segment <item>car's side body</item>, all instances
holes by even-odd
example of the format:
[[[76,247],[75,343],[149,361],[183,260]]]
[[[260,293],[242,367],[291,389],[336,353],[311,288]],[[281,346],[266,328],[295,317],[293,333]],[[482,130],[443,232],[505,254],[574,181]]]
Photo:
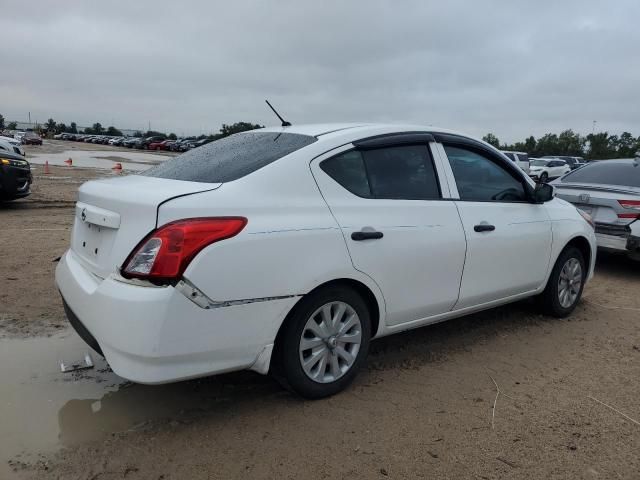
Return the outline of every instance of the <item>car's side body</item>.
[[[571,171],[571,167],[563,160],[555,158],[548,159],[544,158],[542,159],[534,159],[530,164],[529,176],[535,180],[542,180],[544,181],[558,178]]]
[[[593,231],[573,206],[557,198],[543,204],[526,201],[468,201],[461,198],[449,154],[466,150],[484,154],[527,192],[534,192],[535,184],[513,163],[489,145],[447,131],[418,126],[360,125],[316,125],[262,130],[314,137],[312,143],[246,175],[229,182],[204,183],[135,176],[89,182],[80,188],[71,250],[61,258],[55,277],[71,319],[92,343],[96,340],[115,372],[140,383],[158,383],[246,368],[266,373],[280,329],[291,311],[305,296],[330,283],[348,284],[366,299],[372,311],[374,337],[381,337],[542,293],[558,255],[573,241],[583,249],[589,278],[593,275],[595,239]],[[249,221],[236,237],[209,245],[192,260],[177,285],[159,286],[124,278],[119,269],[140,240],[155,228],[183,218],[242,216]],[[350,151],[375,151],[396,145],[419,147],[437,177],[438,195],[431,199],[365,198],[354,195],[323,170],[323,162]],[[380,241],[358,241],[358,233],[377,229],[385,235]],[[104,231],[94,252],[83,244],[96,237],[95,229]],[[491,221],[495,231],[477,230]]]

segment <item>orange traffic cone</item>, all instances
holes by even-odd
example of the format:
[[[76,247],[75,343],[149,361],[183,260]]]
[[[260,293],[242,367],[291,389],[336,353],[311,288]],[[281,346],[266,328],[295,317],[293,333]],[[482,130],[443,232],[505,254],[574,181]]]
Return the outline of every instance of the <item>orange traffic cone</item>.
[[[73,162],[71,158],[68,159],[63,162],[65,163],[69,166],[73,166],[72,165]]]
[[[46,162],[45,160],[44,171],[43,173],[47,175],[51,173],[49,167],[49,166],[48,159]]]
[[[120,162],[116,162],[114,166],[113,165],[112,170],[114,170],[118,172],[120,172],[124,169],[123,168]]]

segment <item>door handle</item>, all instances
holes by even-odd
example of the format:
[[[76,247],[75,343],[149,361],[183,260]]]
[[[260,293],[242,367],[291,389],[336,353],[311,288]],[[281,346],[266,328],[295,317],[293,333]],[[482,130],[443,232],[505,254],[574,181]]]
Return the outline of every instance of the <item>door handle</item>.
[[[357,241],[370,240],[383,238],[383,233],[378,231],[359,231],[351,233],[352,240]]]
[[[483,223],[474,226],[474,231],[477,232],[484,232],[493,231],[495,230],[495,226],[489,224]]]

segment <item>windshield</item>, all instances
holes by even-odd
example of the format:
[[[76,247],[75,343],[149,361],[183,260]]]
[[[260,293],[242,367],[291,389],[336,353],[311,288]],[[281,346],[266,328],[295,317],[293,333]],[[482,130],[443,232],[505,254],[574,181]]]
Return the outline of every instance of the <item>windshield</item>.
[[[584,183],[625,186],[640,187],[640,162],[630,160],[628,161],[620,161],[610,160],[590,163],[581,168],[570,173],[561,179],[562,183]]]
[[[543,167],[547,165],[548,161],[542,160],[532,160],[530,163],[531,166],[536,166]]]
[[[234,135],[217,140],[187,152],[146,171],[143,175],[161,178],[208,183],[220,183],[229,182],[245,176],[291,153],[315,142],[316,137],[290,133],[253,131]]]

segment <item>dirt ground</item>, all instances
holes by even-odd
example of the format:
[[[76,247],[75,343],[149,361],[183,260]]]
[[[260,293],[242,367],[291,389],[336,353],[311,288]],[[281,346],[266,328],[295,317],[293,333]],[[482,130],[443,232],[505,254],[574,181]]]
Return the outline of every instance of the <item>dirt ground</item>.
[[[532,302],[523,302],[372,342],[368,364],[348,390],[332,398],[314,402],[300,400],[280,388],[271,378],[245,372],[160,387],[127,386],[103,393],[100,410],[77,419],[80,423],[100,422],[108,412],[151,409],[172,394],[184,400],[170,403],[162,412],[135,425],[110,421],[100,436],[38,456],[36,460],[10,459],[8,465],[18,478],[105,479],[352,478],[476,478],[480,479],[517,478],[597,479],[640,478],[640,326],[640,266],[617,256],[599,255],[595,279],[587,287],[582,302],[570,319],[560,320],[538,315]],[[82,181],[112,173],[59,167],[46,177],[38,168],[32,197],[0,207],[0,285],[0,338],[17,342],[30,338],[51,335],[68,328],[53,281],[54,261],[68,246],[76,190]],[[60,436],[65,434],[64,412],[60,412]],[[5,386],[12,379],[0,378]],[[77,388],[73,381],[64,388]]]

